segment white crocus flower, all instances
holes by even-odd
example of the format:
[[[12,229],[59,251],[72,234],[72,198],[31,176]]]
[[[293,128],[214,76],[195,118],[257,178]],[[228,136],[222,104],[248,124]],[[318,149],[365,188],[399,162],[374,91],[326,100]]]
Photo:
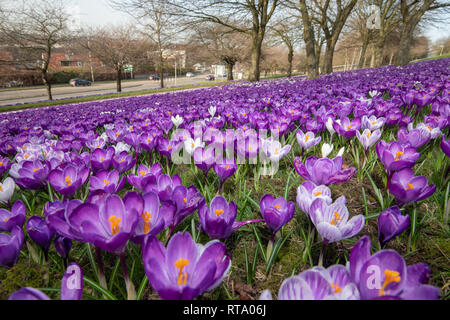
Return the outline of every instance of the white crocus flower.
[[[101,134],[100,138],[104,140],[106,143],[108,141],[108,137],[105,132]]]
[[[177,117],[171,117],[173,123],[177,128],[182,124],[184,120],[181,116],[177,115],[175,116]]]
[[[199,138],[195,139],[189,138],[184,141],[184,145],[186,152],[188,152],[191,156],[194,152],[196,148],[197,149],[199,147],[205,147],[205,143],[200,140],[202,139]]]
[[[369,91],[368,93],[371,98],[372,98],[378,95],[380,93],[376,90],[371,90],[373,91]]]
[[[328,118],[326,123],[326,127],[330,134],[332,135],[336,132],[335,131],[333,127],[333,120],[332,118]]]
[[[343,154],[345,150],[345,147],[342,147],[339,151],[337,155],[337,157],[342,157]]]
[[[208,111],[211,116],[211,118],[214,117],[214,116],[216,112],[216,107],[214,106],[210,106],[208,110]]]
[[[334,147],[335,146],[325,143],[322,146],[322,150],[321,148],[322,153],[322,157],[324,158],[328,157],[328,156],[332,151]]]
[[[13,179],[9,177],[5,179],[3,183],[0,183],[0,203],[2,203],[6,204],[11,198],[14,192],[15,187],[15,183]]]
[[[131,147],[131,146],[127,144],[122,142],[119,142],[115,145],[117,146],[113,146],[115,150],[115,154],[120,153],[124,151],[129,152]]]

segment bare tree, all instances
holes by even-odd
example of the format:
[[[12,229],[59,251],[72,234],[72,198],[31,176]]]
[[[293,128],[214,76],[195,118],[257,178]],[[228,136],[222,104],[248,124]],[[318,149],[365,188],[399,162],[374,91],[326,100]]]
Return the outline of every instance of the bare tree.
[[[172,47],[176,39],[177,34],[183,31],[184,27],[180,22],[180,17],[174,14],[173,9],[168,0],[110,0],[112,7],[120,11],[128,13],[131,17],[135,18],[141,27],[141,32],[144,36],[149,38],[156,45],[157,49],[155,53],[157,57],[157,67],[160,78],[160,87],[164,88],[164,66],[168,49]]]
[[[191,20],[192,23],[212,22],[223,26],[235,31],[248,34],[251,38],[251,62],[249,74],[249,80],[254,81],[259,81],[260,77],[260,71],[261,49],[269,22],[279,4],[280,0],[240,0],[228,1],[206,0],[168,0],[175,9],[176,15],[182,15]]]
[[[67,10],[64,6],[62,1],[48,0],[31,1],[27,0],[10,2],[2,8],[2,12],[0,22],[0,41],[6,45],[17,48],[20,52],[20,58],[13,63],[24,65],[27,69],[39,70],[47,90],[48,99],[52,100],[51,84],[48,75],[48,71],[53,49],[58,45],[66,41],[68,34],[67,22],[69,21],[69,16]]]
[[[200,25],[195,26],[196,33],[191,40],[197,41],[202,44],[204,48],[214,55],[214,57],[225,64],[227,71],[227,80],[233,80],[233,68],[238,61],[243,61],[248,55],[249,51],[247,48],[248,38],[247,34],[237,32],[218,24],[205,23]]]
[[[137,56],[143,55],[145,51],[142,46],[142,41],[136,38],[136,32],[131,26],[127,25],[121,26],[107,26],[93,30],[89,32],[85,32],[84,41],[80,42],[82,46],[90,51],[94,57],[98,58],[105,65],[115,70],[116,74],[116,82],[117,92],[122,92],[121,81],[124,65],[131,63]]]
[[[406,65],[410,60],[410,52],[414,31],[424,15],[428,12],[436,11],[450,7],[450,3],[448,1],[428,0],[421,1],[413,0],[408,1],[406,0],[400,0],[400,5],[401,23],[400,32],[399,53],[396,60],[396,65]]]
[[[312,18],[320,27],[324,34],[326,45],[323,66],[323,71],[330,74],[333,70],[333,57],[336,45],[342,30],[351,12],[356,4],[357,0],[351,0],[345,1],[339,0],[332,2],[329,0],[313,0],[312,10],[313,12]]]
[[[319,32],[318,29],[315,33],[314,19],[312,15],[311,8],[307,4],[306,0],[284,0],[282,3],[283,7],[293,10],[297,11],[301,19],[303,26],[303,39],[305,43],[306,55],[306,68],[308,79],[316,78],[318,76],[319,62],[321,46],[316,37]]]
[[[300,43],[301,37],[300,33],[302,29],[301,22],[299,18],[292,15],[287,17],[281,17],[275,21],[275,23],[270,28],[271,33],[272,37],[272,44],[275,45],[282,43],[287,47],[288,51],[288,77],[291,77],[292,73],[294,52],[295,46]]]

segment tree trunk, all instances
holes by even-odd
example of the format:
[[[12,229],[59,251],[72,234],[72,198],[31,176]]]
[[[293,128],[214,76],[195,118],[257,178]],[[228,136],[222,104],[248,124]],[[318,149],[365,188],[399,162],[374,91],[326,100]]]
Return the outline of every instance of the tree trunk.
[[[116,83],[117,91],[118,93],[122,92],[121,81],[122,69],[119,65],[119,67],[116,67]]]
[[[384,52],[385,40],[383,39],[379,39],[375,45],[375,67],[377,68],[382,66],[383,65],[384,57]]]
[[[324,57],[323,68],[324,69],[323,72],[326,73],[332,73],[333,71],[333,59],[335,46],[332,44],[328,44],[328,40],[327,43]]]
[[[290,77],[292,76],[293,62],[293,56],[294,54],[293,47],[289,46],[288,49],[289,50],[288,55],[288,77]]]
[[[260,69],[261,51],[263,36],[262,31],[254,32],[252,41],[251,62],[249,77],[249,81],[259,81],[260,79]]]
[[[299,3],[302,17],[303,25],[303,38],[306,45],[306,66],[308,79],[317,78],[318,74],[318,61],[315,50],[316,50],[315,41],[315,37],[313,28],[311,23],[306,4],[306,0],[300,0]]]
[[[51,84],[48,78],[47,70],[41,70],[42,75],[42,79],[44,84],[46,87],[48,98],[49,100],[53,100],[51,89]]]
[[[368,36],[364,36],[362,44],[361,51],[358,63],[358,69],[362,69],[364,66],[365,57],[367,49],[369,42],[369,38]]]
[[[227,80],[230,81],[234,80],[233,75],[233,70],[234,64],[230,63],[228,63],[226,64],[227,76]]]

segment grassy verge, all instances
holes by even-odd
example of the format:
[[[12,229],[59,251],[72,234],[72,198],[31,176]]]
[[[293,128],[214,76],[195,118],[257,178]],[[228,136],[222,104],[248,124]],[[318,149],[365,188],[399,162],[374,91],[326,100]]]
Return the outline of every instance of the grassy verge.
[[[439,59],[444,58],[448,58],[450,57],[450,53],[448,53],[443,55],[431,57],[427,58],[419,59],[411,61],[412,62],[426,61]]]
[[[99,95],[90,96],[73,98],[39,102],[8,106],[0,107],[0,113],[5,112],[16,111],[24,109],[38,108],[43,107],[60,105],[77,103],[95,101],[111,99],[116,98],[123,98],[156,93],[160,93],[176,91],[191,89],[211,87],[220,85],[229,84],[230,82],[223,81],[225,82],[220,82],[204,83],[196,85],[192,85],[180,87],[159,89],[143,90],[130,92]]]

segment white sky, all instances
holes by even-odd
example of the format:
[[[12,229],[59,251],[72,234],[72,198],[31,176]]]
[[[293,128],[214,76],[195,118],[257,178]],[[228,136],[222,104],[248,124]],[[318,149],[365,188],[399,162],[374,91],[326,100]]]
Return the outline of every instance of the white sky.
[[[76,9],[75,11],[76,15],[79,11],[80,21],[83,26],[99,26],[107,24],[120,24],[132,21],[130,17],[126,14],[113,10],[108,4],[108,0],[72,0],[71,2]],[[430,38],[433,42],[441,38],[450,36],[450,22],[441,22],[437,27],[429,26],[424,32],[426,36]],[[450,16],[448,20],[450,21]]]

